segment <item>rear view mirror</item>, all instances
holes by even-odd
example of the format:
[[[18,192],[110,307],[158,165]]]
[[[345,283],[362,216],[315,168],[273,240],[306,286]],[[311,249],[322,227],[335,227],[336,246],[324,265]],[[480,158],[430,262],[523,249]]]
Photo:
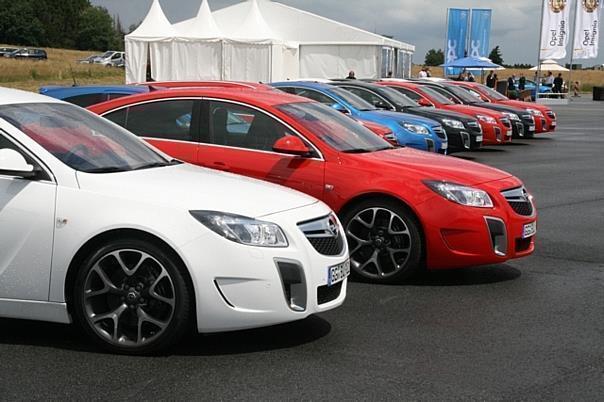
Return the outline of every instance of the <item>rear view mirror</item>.
[[[340,104],[338,103],[336,103],[332,105],[332,108],[336,110],[345,114],[350,114],[350,111]]]
[[[309,155],[311,152],[309,148],[299,137],[293,136],[286,136],[282,137],[275,142],[272,149],[276,152],[292,155],[303,156]]]
[[[14,176],[26,178],[30,178],[36,176],[37,172],[32,165],[28,164],[24,157],[18,152],[9,148],[0,149],[0,174],[3,175]]]
[[[374,105],[376,108],[384,110],[391,110],[393,109],[390,105],[383,101],[376,101]]]
[[[417,102],[420,106],[429,107],[433,107],[432,103],[427,100],[424,98],[420,98]]]

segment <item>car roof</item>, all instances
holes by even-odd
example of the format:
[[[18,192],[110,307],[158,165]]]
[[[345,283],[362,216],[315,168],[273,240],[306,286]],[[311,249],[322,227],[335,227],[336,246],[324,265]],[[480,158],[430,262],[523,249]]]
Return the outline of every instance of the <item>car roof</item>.
[[[333,86],[324,82],[308,81],[285,81],[281,82],[270,84],[276,87],[283,86],[293,86],[306,88],[329,90]]]
[[[98,93],[102,93],[114,91],[125,92],[133,94],[148,92],[150,88],[142,86],[120,85],[85,85],[83,86],[46,86],[39,89],[40,94],[46,94],[50,96],[62,98],[66,97]]]
[[[0,87],[0,105],[22,104],[27,103],[65,103],[61,101],[47,96],[46,96],[26,91],[2,87]]]

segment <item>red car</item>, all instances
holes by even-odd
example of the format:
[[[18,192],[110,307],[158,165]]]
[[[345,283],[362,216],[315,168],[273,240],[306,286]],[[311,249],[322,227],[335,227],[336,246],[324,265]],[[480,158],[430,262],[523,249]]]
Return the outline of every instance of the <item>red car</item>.
[[[453,81],[451,83],[465,88],[471,91],[481,99],[486,102],[498,103],[515,107],[519,107],[526,110],[532,114],[535,120],[535,132],[538,133],[554,131],[557,125],[556,113],[548,107],[540,104],[520,101],[510,99],[493,89],[481,84],[475,82]]]
[[[513,129],[509,118],[500,112],[478,107],[458,104],[439,93],[431,87],[408,81],[384,80],[375,83],[378,84],[388,86],[395,89],[414,100],[421,106],[428,106],[457,112],[472,116],[479,120],[483,133],[483,145],[492,145],[508,143],[512,140]]]
[[[407,148],[396,148],[338,111],[314,101],[281,92],[219,88],[193,88],[156,91],[117,99],[93,106],[89,109],[128,129],[174,157],[194,164],[245,175],[291,187],[324,201],[341,216],[350,246],[353,271],[363,278],[377,282],[395,282],[407,277],[425,265],[428,269],[443,269],[504,262],[509,259],[525,256],[533,253],[537,215],[532,200],[519,179],[503,171],[472,162]]]

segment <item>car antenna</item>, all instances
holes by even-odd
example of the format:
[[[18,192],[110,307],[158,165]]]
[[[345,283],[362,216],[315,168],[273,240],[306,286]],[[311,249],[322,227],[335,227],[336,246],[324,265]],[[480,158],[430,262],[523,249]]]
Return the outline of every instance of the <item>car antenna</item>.
[[[71,86],[75,87],[79,86],[76,79],[73,69],[71,64],[70,63],[69,67],[73,82],[73,85]]]

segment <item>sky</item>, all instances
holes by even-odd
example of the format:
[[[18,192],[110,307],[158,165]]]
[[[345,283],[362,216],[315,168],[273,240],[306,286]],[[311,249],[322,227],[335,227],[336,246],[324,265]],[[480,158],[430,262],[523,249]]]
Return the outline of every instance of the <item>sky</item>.
[[[499,44],[505,64],[525,63],[536,64],[541,6],[541,0],[369,0],[279,0],[279,2],[376,33],[390,35],[396,39],[417,46],[413,63],[422,64],[427,50],[434,48],[444,48],[446,25],[446,11],[448,7],[471,8],[491,8],[493,11],[490,49]],[[92,4],[106,7],[111,15],[118,16],[125,27],[143,20],[153,0],[91,0]],[[175,22],[194,17],[202,0],[159,0],[170,22]],[[211,9],[215,10],[236,3],[242,0],[208,0]],[[604,47],[598,59],[580,60],[574,62],[587,66],[604,63]],[[568,59],[559,63],[568,62]]]

